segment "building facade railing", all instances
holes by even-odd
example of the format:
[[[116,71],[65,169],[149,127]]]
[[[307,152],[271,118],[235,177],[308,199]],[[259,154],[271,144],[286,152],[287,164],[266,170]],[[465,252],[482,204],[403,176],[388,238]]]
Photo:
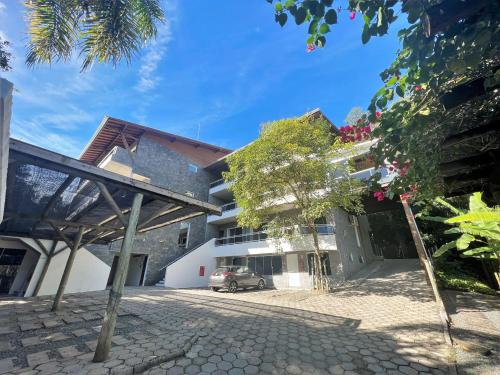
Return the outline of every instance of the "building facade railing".
[[[225,204],[221,206],[221,211],[224,212],[232,210],[237,208],[238,207],[236,203],[237,202],[232,202]]]
[[[224,184],[225,182],[224,178],[223,178],[216,180],[210,183],[209,186],[211,188]]]
[[[237,235],[218,238],[215,239],[215,246],[222,246],[242,243],[263,241],[270,238],[266,231],[257,231],[259,232],[237,234]],[[315,227],[318,235],[331,235],[335,234],[335,229],[334,225],[326,224],[317,224]],[[311,234],[310,228],[304,226],[297,229],[299,234],[302,235],[306,235]]]

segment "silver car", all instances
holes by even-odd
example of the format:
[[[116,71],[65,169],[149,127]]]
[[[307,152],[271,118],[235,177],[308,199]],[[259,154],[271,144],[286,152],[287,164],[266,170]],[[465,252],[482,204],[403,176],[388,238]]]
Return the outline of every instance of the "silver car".
[[[209,286],[213,292],[222,289],[227,289],[229,292],[234,293],[240,288],[256,288],[261,290],[265,288],[265,280],[263,276],[252,271],[245,266],[223,266],[216,269],[210,276]]]

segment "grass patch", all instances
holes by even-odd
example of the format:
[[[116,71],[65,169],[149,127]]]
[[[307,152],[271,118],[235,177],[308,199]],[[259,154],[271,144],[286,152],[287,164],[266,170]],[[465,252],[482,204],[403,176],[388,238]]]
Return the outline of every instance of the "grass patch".
[[[491,295],[496,295],[495,290],[490,287],[479,277],[473,264],[471,264],[469,259],[466,261],[448,256],[444,255],[435,260],[435,272],[437,280],[442,288],[464,291],[474,292]]]

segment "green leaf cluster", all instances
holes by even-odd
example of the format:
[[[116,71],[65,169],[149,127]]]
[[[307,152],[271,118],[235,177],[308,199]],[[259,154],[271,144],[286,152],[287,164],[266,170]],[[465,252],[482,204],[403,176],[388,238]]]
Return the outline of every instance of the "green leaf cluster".
[[[112,1],[92,0],[30,0],[24,2],[27,10],[27,16],[29,27],[30,40],[26,60],[28,66],[62,60],[68,60],[75,49],[79,49],[83,57],[82,70],[89,69],[94,62],[111,62],[114,66],[123,60],[130,62],[132,57],[146,41],[156,36],[157,30],[156,23],[164,21],[164,14],[159,4],[159,0],[116,0]]]
[[[450,218],[438,217],[422,217],[423,219],[441,222],[454,226],[443,233],[447,235],[459,235],[459,237],[443,245],[434,253],[434,257],[439,257],[446,253],[452,249],[456,249],[459,253],[461,257],[492,258],[498,258],[500,254],[500,208],[496,207],[490,208],[483,202],[481,193],[478,192],[471,195],[469,202],[469,209],[465,211],[456,208],[441,198],[436,198],[434,204],[444,207],[456,215]]]
[[[369,120],[378,123],[372,134],[381,140],[373,150],[377,165],[384,165],[385,161],[403,160],[409,162],[411,167],[408,173],[393,180],[389,188],[396,193],[402,193],[411,185],[417,185],[419,197],[424,199],[442,195],[445,189],[438,168],[440,163],[464,152],[464,148],[492,149],[491,141],[474,140],[477,144],[466,146],[460,144],[450,148],[445,156],[439,144],[448,136],[466,130],[471,124],[490,123],[499,117],[500,107],[498,95],[495,90],[500,84],[500,72],[498,68],[500,57],[500,9],[496,1],[492,0],[479,10],[454,22],[446,22],[455,17],[454,8],[449,6],[446,13],[434,14],[439,20],[429,19],[428,10],[438,4],[454,2],[437,0],[348,0],[348,9],[361,14],[363,18],[361,37],[363,43],[367,43],[371,37],[385,35],[399,14],[407,19],[406,25],[399,30],[400,47],[393,62],[380,75],[384,84],[374,95],[369,105]],[[307,43],[324,46],[330,27],[321,29],[322,24],[333,25],[337,19],[331,24],[327,22],[326,16],[339,3],[319,1],[297,0],[277,1],[267,0],[283,6],[275,8],[276,13],[293,15],[297,24],[309,23]],[[484,77],[485,95],[453,109],[446,109],[442,102],[442,96],[458,85],[472,81]],[[441,30],[429,36],[429,25],[441,22]],[[475,1],[466,1],[467,5],[474,7]],[[381,118],[376,120],[376,112],[382,112]]]

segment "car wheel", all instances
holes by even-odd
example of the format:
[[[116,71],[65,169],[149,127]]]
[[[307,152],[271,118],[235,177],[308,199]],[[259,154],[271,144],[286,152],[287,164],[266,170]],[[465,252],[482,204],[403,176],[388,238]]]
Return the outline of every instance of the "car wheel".
[[[217,287],[211,287],[211,290],[215,292],[219,291],[219,288]]]
[[[232,281],[229,285],[228,290],[230,293],[235,293],[237,291],[238,287],[237,283],[236,281]]]
[[[264,280],[261,279],[261,281],[260,279],[257,285],[257,288],[260,290],[264,289],[265,285]]]

